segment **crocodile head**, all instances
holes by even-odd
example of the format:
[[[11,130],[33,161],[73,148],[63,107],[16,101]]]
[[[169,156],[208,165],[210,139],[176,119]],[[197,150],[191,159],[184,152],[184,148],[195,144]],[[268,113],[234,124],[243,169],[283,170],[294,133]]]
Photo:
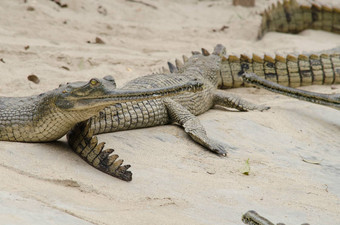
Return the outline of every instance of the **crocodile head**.
[[[60,109],[66,111],[70,111],[87,110],[100,108],[104,107],[109,104],[108,102],[114,97],[118,98],[123,96],[116,91],[116,85],[115,81],[112,76],[107,76],[102,79],[93,78],[88,82],[74,82],[60,85],[59,88],[54,90],[55,94],[54,95],[55,99],[54,104]]]
[[[94,115],[107,106],[118,103],[137,100],[139,101],[158,98],[165,96],[171,96],[183,91],[196,91],[201,89],[203,84],[197,81],[190,82],[173,86],[169,86],[161,88],[137,89],[136,90],[120,89],[116,89],[116,83],[112,76],[107,76],[102,79],[93,78],[88,82],[74,82],[61,85],[58,88],[43,95],[43,101],[45,101],[44,108],[52,107],[57,108],[61,111],[71,113],[76,113],[82,117],[82,120],[86,119]]]

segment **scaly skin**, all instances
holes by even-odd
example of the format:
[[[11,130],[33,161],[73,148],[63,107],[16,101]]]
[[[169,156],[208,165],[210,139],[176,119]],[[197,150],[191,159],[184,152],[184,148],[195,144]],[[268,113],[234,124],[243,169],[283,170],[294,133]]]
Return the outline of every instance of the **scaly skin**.
[[[254,54],[252,58],[242,54],[241,57],[230,55],[223,60],[222,63],[221,73],[223,81],[223,88],[234,88],[244,86],[244,82],[241,75],[246,72],[256,74],[261,78],[286,86],[295,87],[311,85],[334,84],[340,82],[340,53],[335,53],[333,54],[324,54],[318,55],[314,54],[308,55],[300,55],[296,56],[290,55],[283,57],[277,54],[274,58],[266,55],[262,58]]]
[[[16,97],[0,97],[0,141],[42,142],[53,141],[58,139],[66,134],[73,126],[82,121],[86,120],[95,115],[102,109],[118,102],[123,102],[135,100],[156,99],[165,96],[170,96],[175,95],[184,91],[197,91],[202,89],[202,83],[193,80],[185,83],[181,82],[176,84],[161,88],[150,88],[146,90],[142,89],[137,90],[119,89],[115,89],[115,82],[112,77],[108,76],[103,79],[91,79],[89,83],[83,82],[77,82],[61,85],[56,89],[36,96],[15,98]],[[91,163],[95,157],[104,161],[106,156],[113,151],[107,150],[102,151],[102,147],[96,143],[96,148],[87,149],[92,153],[87,155],[86,161],[91,160]],[[127,168],[119,165],[112,173],[122,178],[130,175],[129,171],[125,173]],[[85,126],[82,131],[88,134],[94,133]],[[109,160],[116,165],[120,160],[115,161],[116,157]],[[101,152],[95,155],[96,149],[100,149]],[[85,150],[79,155],[84,158]],[[93,137],[93,142],[97,139]]]
[[[203,113],[216,105],[232,107],[242,111],[253,110],[265,110],[269,107],[256,106],[235,96],[216,89],[233,88],[244,86],[251,86],[243,81],[242,74],[246,72],[256,73],[260,77],[279,84],[292,87],[317,84],[340,84],[340,53],[302,55],[297,56],[289,55],[285,57],[277,55],[273,58],[267,55],[261,57],[255,54],[251,57],[244,55],[240,57],[233,55],[226,55],[226,49],[221,45],[216,45],[213,55],[203,48],[201,52],[194,52],[191,58],[183,56],[183,62],[176,60],[176,66],[168,62],[169,70],[164,69],[161,73],[141,77],[124,84],[123,89],[134,89],[158,87],[165,87],[172,84],[176,84],[180,81],[195,79],[204,83],[204,89],[196,93],[184,93],[168,98],[120,103],[107,107],[96,116],[78,126],[68,135],[70,147],[78,153],[86,149],[84,156],[91,154],[91,148],[95,151],[94,155],[99,155],[105,143],[100,143],[100,148],[97,148],[97,139],[92,135],[103,133],[162,125],[175,122],[180,124],[192,139],[214,153],[221,155],[226,155],[227,150],[230,146],[208,137],[203,127],[195,116]],[[340,23],[340,10],[335,8],[331,9],[333,22],[329,23],[328,13],[325,6],[319,13],[315,4],[310,7],[297,5],[296,1],[285,1],[283,5],[279,3],[277,7],[265,11],[259,37],[268,31],[275,30],[295,33],[307,28],[322,29],[330,25],[332,31],[337,33]],[[98,157],[88,163],[108,174],[116,176],[113,172],[122,164],[122,160],[119,165],[112,163],[111,157],[116,159],[115,155],[106,154],[103,161]],[[302,21],[298,19],[302,9],[304,14]],[[83,127],[89,127],[90,132],[84,132]],[[130,174],[121,179],[131,180]]]
[[[275,225],[275,224],[271,222],[267,219],[259,215],[256,211],[251,210],[247,212],[242,216],[242,220],[245,224],[252,225]],[[277,223],[277,225],[286,225],[283,223]],[[304,223],[300,225],[309,225],[308,223]]]
[[[245,81],[245,82],[256,85],[256,86],[261,87],[270,91],[281,94],[291,97],[310,102],[330,107],[340,110],[340,94],[324,94],[301,90],[280,85],[276,83],[274,83],[268,80],[263,79],[259,77],[255,74],[253,73],[244,73],[242,76]]]
[[[272,7],[262,13],[262,23],[259,30],[258,35],[258,39],[261,39],[267,31],[268,32],[273,31],[287,33],[298,33],[306,29],[324,30],[327,31],[340,34],[340,8],[333,7],[333,8],[325,5],[321,5],[314,3],[311,5],[299,5],[296,0],[285,0],[282,4],[279,0],[276,5],[272,3]]]
[[[96,116],[87,121],[76,126],[68,136],[69,143],[73,150],[87,158],[90,153],[92,148],[96,152],[92,155],[98,155],[103,147],[103,143],[97,144],[97,138],[93,137],[93,134],[156,126],[175,122],[183,126],[186,132],[198,143],[215,153],[221,155],[226,155],[226,149],[231,148],[226,144],[221,143],[208,137],[203,127],[195,116],[203,113],[215,105],[219,105],[236,108],[243,111],[256,109],[261,110],[267,109],[267,107],[259,107],[217,89],[222,83],[220,72],[220,65],[224,56],[225,48],[221,45],[217,45],[212,55],[194,55],[180,68],[175,69],[180,71],[170,74],[154,74],[138,78],[127,83],[120,89],[135,90],[153,88],[162,88],[172,85],[189,82],[193,80],[204,84],[202,89],[194,93],[183,93],[167,98],[155,99],[151,99],[143,101],[135,101],[120,103],[107,107]],[[110,157],[116,158],[116,155],[109,155],[103,160],[96,158],[87,160],[90,164],[104,172],[117,177],[116,171],[122,163],[118,164],[114,164]],[[129,181],[132,177],[123,175],[119,178]],[[84,130],[84,126],[90,128]],[[123,171],[123,173],[130,171]]]
[[[63,136],[77,123],[86,120],[95,115],[102,109],[118,102],[123,102],[135,100],[156,99],[165,96],[169,96],[177,94],[183,91],[196,91],[201,88],[202,84],[195,81],[189,81],[185,83],[179,83],[161,88],[150,88],[146,90],[140,89],[139,90],[115,89],[115,82],[112,77],[108,76],[103,79],[92,78],[89,83],[83,82],[77,82],[69,83],[51,91],[34,96],[26,97],[0,97],[0,141],[37,142],[47,142],[57,140]]]

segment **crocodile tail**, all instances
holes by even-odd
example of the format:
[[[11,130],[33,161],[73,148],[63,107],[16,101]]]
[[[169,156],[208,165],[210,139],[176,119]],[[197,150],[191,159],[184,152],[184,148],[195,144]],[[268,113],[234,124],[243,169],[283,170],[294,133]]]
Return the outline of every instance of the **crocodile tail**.
[[[336,33],[340,33],[340,8],[333,7],[329,7],[325,5],[319,5],[314,3],[310,5],[302,5],[298,4],[296,0],[284,0],[283,3],[279,2],[263,12],[262,15],[262,22],[258,34],[258,39],[262,38],[266,32],[274,31],[288,33],[298,33],[306,29],[310,29],[323,30],[332,32]]]
[[[118,159],[118,155],[112,154],[114,150],[112,149],[107,149],[103,150],[105,144],[104,142],[98,143],[98,140],[96,136],[95,137],[91,128],[92,123],[92,119],[79,123],[67,134],[68,143],[74,152],[77,154],[89,164],[101,171],[105,173],[118,178],[125,181],[132,181],[132,175],[131,171],[128,171],[131,165],[122,165],[124,160]]]
[[[255,73],[260,77],[285,86],[296,87],[316,84],[320,85],[325,84],[340,84],[340,56],[339,52],[334,54],[325,54],[315,55],[317,54],[305,55],[302,54],[297,56],[292,55],[288,55],[285,57],[279,55],[275,55],[274,57],[267,55],[261,57],[255,54],[251,57],[246,55],[237,56],[233,55],[226,56],[222,56],[221,65],[222,88],[234,88],[242,86],[252,86],[249,84],[245,84],[241,75],[245,72]]]

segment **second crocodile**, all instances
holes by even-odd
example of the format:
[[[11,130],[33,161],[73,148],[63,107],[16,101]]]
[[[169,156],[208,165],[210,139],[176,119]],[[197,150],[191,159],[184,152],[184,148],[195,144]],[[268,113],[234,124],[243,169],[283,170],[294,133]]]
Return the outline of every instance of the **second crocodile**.
[[[272,57],[268,55],[261,57],[255,54],[251,57],[244,55],[239,56],[227,55],[225,47],[217,44],[212,55],[206,50],[202,48],[202,53],[194,52],[191,58],[183,57],[183,62],[176,60],[176,66],[169,63],[170,74],[165,70],[161,73],[141,77],[124,84],[123,89],[140,89],[162,87],[175,84],[184,80],[196,79],[204,84],[203,90],[196,93],[185,93],[169,98],[164,98],[156,100],[136,101],[115,104],[105,108],[98,115],[83,123],[78,124],[68,135],[69,144],[76,153],[81,155],[85,161],[104,172],[129,181],[131,177],[118,175],[114,172],[120,169],[123,161],[116,161],[117,155],[111,154],[113,150],[102,150],[105,143],[99,143],[94,134],[155,126],[171,123],[179,123],[193,140],[215,153],[226,156],[226,151],[230,146],[208,137],[205,130],[196,116],[205,112],[215,105],[230,107],[243,111],[256,109],[263,110],[268,108],[249,103],[231,94],[217,89],[247,86],[242,77],[245,72],[255,73],[259,76],[273,82],[292,87],[319,84],[340,84],[340,56],[339,52],[333,54],[289,55],[284,57],[279,55]],[[266,31],[275,31],[296,33],[308,28],[328,30],[339,34],[340,18],[340,10],[336,8],[330,8],[314,4],[310,6],[299,5],[294,0],[276,4],[262,14],[262,23],[258,37],[261,38]],[[101,153],[105,151],[105,157],[100,159]],[[87,157],[93,154],[97,157]]]

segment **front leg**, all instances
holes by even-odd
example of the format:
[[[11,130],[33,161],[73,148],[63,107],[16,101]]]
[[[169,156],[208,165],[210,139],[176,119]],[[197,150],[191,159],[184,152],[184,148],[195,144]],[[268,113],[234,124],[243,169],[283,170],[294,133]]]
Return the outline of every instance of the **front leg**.
[[[218,141],[212,139],[208,137],[204,128],[201,124],[197,117],[190,112],[184,107],[180,104],[169,98],[163,99],[163,101],[167,109],[170,118],[172,122],[176,122],[180,124],[184,129],[187,134],[195,141],[208,149],[213,152],[226,157],[227,152],[226,149],[231,147]]]
[[[255,110],[262,111],[270,109],[270,107],[265,106],[261,105],[257,105],[247,101],[233,94],[225,92],[226,91],[217,90],[215,91],[214,92],[214,104],[236,109],[240,111],[244,111]]]

